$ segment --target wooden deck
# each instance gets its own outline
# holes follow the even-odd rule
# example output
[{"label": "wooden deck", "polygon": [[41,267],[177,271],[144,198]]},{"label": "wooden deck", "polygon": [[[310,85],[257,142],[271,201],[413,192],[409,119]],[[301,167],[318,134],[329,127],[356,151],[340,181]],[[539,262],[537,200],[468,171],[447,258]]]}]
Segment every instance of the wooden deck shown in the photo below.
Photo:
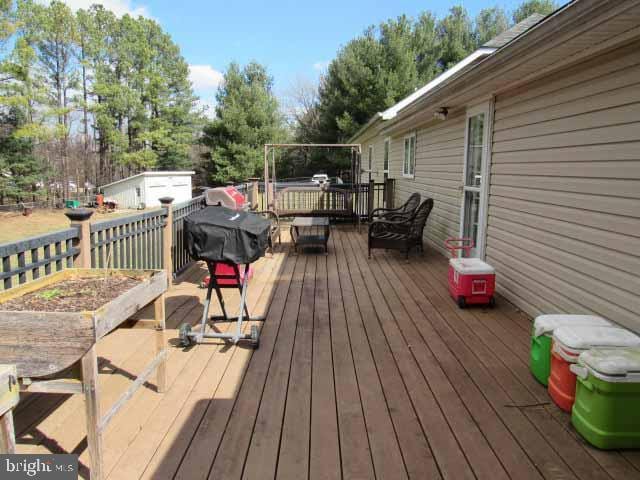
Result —
[{"label": "wooden deck", "polygon": [[[110,424],[105,441],[108,479],[269,479],[371,479],[436,478],[529,479],[640,479],[640,451],[602,452],[587,446],[571,428],[568,416],[551,404],[545,389],[535,382],[528,370],[530,320],[502,300],[494,310],[475,309],[459,310],[447,295],[445,259],[431,251],[406,263],[399,254],[377,251],[372,261],[366,259],[365,237],[348,228],[332,228],[330,255],[277,253],[258,262],[250,291],[250,308],[255,313],[267,312],[258,351],[214,342],[185,350],[176,346],[176,330],[170,331],[169,390],[161,396],[152,385],[142,388]],[[19,452],[79,452],[82,465],[88,465],[81,396],[30,395],[20,403],[16,417]],[[132,327],[111,334],[100,343],[103,408],[107,408],[152,355],[154,343],[150,332]],[[167,301],[168,324],[175,329],[182,321],[198,322],[204,291],[196,287],[205,270],[194,266],[172,289]]]}]

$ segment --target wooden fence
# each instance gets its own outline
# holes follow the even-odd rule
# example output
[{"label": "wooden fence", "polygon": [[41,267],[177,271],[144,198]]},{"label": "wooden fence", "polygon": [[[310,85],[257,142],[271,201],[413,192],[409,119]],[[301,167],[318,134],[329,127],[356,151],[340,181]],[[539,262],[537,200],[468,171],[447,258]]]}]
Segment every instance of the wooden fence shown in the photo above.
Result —
[{"label": "wooden fence", "polygon": [[[367,220],[372,209],[384,207],[393,207],[394,179],[389,179],[384,182],[370,182],[352,185],[348,183],[330,185],[330,189],[350,190],[352,194],[352,203],[354,214],[359,216],[363,220]],[[282,201],[288,204],[304,204],[315,199],[306,189],[314,186],[310,181],[286,181],[278,181],[275,185],[276,194],[284,190],[291,191],[287,195],[287,199]],[[263,181],[258,181],[257,186],[258,197],[255,203],[258,211],[268,209],[265,200],[265,187]],[[242,193],[248,195],[252,190],[250,182],[234,185]],[[299,195],[293,199],[292,195]],[[299,192],[298,194],[292,192]]]},{"label": "wooden fence", "polygon": [[92,223],[90,227],[91,237],[91,268],[146,269],[163,269],[163,231],[166,213],[164,209],[159,209],[119,218]]},{"label": "wooden fence", "polygon": [[[10,243],[0,244],[0,290],[6,290],[29,281],[54,273],[64,268],[77,267],[139,269],[166,269],[169,277],[173,277],[186,269],[191,262],[184,241],[184,219],[192,213],[204,208],[204,196],[199,196],[187,202],[173,205],[169,202],[161,208],[115,219],[90,223],[90,210],[81,221],[76,217],[70,228]],[[393,198],[392,183],[370,183],[359,185],[353,193],[353,212],[366,220],[372,209],[389,205],[389,199]],[[258,209],[264,209],[263,195],[259,195]],[[351,185],[336,185],[332,188],[351,189]],[[68,217],[75,217],[72,210]]]},{"label": "wooden fence", "polygon": [[[204,207],[204,198],[200,196],[184,203],[173,205],[168,203],[162,208],[114,219],[91,223],[89,210],[85,219],[79,220],[72,210],[69,214],[70,218],[74,217],[71,228],[10,243],[0,244],[0,290],[5,290],[56,272],[65,268],[88,266],[92,268],[141,269],[166,269],[169,276],[174,276],[187,269],[191,261],[183,241],[184,217]],[[167,246],[171,252],[171,258],[168,262]],[[87,238],[83,239],[83,231],[87,231]],[[165,236],[172,240],[169,244]]]},{"label": "wooden fence", "polygon": [[78,236],[77,228],[70,228],[35,237],[24,239],[20,241],[0,245],[0,257],[2,261],[2,271],[0,272],[1,290],[6,290],[68,267],[72,267],[74,257],[78,255],[79,249],[74,245],[74,241]]},{"label": "wooden fence", "polygon": [[192,213],[205,207],[204,200],[204,196],[200,196],[185,202],[173,205],[172,234],[172,249],[173,273],[177,275],[186,269],[191,264],[191,259],[184,243],[184,219]]}]

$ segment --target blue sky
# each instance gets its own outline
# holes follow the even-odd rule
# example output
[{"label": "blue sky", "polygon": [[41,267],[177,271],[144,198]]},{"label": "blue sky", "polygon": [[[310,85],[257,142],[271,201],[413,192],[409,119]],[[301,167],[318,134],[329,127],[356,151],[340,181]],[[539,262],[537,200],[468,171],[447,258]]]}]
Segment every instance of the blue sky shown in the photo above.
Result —
[{"label": "blue sky", "polygon": [[120,15],[126,12],[153,17],[170,33],[192,68],[192,78],[196,92],[208,104],[212,104],[216,88],[227,65],[234,60],[243,63],[256,60],[266,65],[274,77],[276,94],[284,97],[297,77],[315,80],[340,47],[364,30],[367,26],[404,13],[415,17],[423,10],[430,10],[442,17],[452,5],[463,4],[472,16],[486,6],[499,5],[509,12],[519,4],[521,0],[433,0],[429,1],[407,0],[384,1],[346,0],[295,1],[289,0],[225,0],[65,0],[73,9],[85,7],[92,3],[101,3]]}]

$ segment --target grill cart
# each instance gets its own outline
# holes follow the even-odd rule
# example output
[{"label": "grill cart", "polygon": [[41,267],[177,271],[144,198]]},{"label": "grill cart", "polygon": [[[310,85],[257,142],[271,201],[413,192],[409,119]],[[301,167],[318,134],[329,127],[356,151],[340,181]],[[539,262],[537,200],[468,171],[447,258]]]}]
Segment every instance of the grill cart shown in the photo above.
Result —
[{"label": "grill cart", "polygon": [[[264,317],[250,317],[246,303],[250,268],[252,263],[264,256],[268,243],[270,223],[259,215],[218,206],[210,206],[185,218],[185,242],[191,256],[196,260],[201,260],[205,262],[209,271],[210,280],[207,286],[207,293],[199,332],[192,331],[191,324],[183,324],[180,328],[180,339],[183,346],[188,346],[194,343],[201,343],[204,338],[218,338],[232,341],[235,344],[242,340],[250,340],[256,348],[259,344],[259,336],[257,326],[252,326],[250,334],[244,334],[242,330],[244,321],[262,321]],[[237,288],[241,296],[239,312],[237,317],[228,317],[222,293],[224,288]],[[235,333],[206,332],[209,320],[236,321]],[[209,318],[209,310],[212,293],[214,289],[222,310],[222,316]],[[228,267],[221,270],[221,266]]]}]

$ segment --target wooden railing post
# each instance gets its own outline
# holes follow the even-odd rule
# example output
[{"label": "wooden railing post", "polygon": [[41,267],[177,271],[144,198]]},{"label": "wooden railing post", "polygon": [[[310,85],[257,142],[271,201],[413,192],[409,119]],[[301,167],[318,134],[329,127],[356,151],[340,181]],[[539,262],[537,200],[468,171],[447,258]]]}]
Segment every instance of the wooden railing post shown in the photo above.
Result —
[{"label": "wooden railing post", "polygon": [[369,180],[368,189],[368,196],[367,211],[367,215],[370,222],[372,217],[372,211],[373,213],[375,202],[374,204],[375,196],[375,181],[373,180]]},{"label": "wooden railing post", "polygon": [[81,268],[91,268],[91,242],[90,219],[93,214],[93,210],[81,208],[67,211],[65,214],[71,221],[71,227],[77,227],[79,237],[73,240],[73,246],[79,248],[79,253],[74,260],[74,266]]},{"label": "wooden railing post", "polygon": [[265,185],[265,193],[267,196],[268,201],[267,202],[266,209],[269,210],[276,210],[275,206],[277,201],[275,197],[276,193],[276,189],[274,184],[270,181],[269,183]]},{"label": "wooden railing post", "polygon": [[394,208],[394,194],[395,180],[388,178],[385,182],[385,208]]},{"label": "wooden railing post", "polygon": [[172,203],[174,199],[171,197],[163,197],[158,200],[160,200],[162,207],[166,209],[165,224],[163,230],[163,266],[167,274],[168,286],[172,287],[173,273],[172,249],[173,237],[173,214]]},{"label": "wooden railing post", "polygon": [[248,178],[247,181],[247,199],[252,210],[256,210],[259,209],[258,201],[259,199],[259,183],[258,185],[259,178]]}]

